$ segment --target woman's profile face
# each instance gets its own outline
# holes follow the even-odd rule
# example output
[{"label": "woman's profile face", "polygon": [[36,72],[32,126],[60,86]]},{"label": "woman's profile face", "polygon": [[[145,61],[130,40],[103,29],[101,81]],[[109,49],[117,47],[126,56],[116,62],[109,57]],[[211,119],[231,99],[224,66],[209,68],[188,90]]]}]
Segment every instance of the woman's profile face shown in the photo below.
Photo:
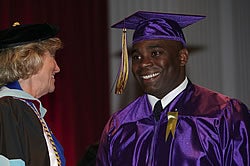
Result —
[{"label": "woman's profile face", "polygon": [[54,91],[55,89],[55,74],[59,72],[60,70],[59,66],[58,66],[56,61],[54,55],[50,55],[52,54],[48,51],[46,51],[43,56],[43,64],[42,68],[38,71],[39,72],[31,77],[32,81],[32,86],[36,87],[36,93],[35,97],[38,98],[48,93],[50,93]]}]

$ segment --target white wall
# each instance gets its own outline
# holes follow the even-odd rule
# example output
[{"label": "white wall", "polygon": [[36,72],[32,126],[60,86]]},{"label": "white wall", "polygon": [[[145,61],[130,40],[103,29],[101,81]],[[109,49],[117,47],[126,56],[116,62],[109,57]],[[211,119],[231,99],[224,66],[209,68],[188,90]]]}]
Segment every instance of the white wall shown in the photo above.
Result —
[{"label": "white wall", "polygon": [[[187,68],[188,75],[192,82],[241,100],[250,107],[250,88],[248,84],[250,81],[250,68],[248,65],[250,58],[247,51],[247,47],[250,46],[249,32],[250,26],[249,15],[250,17],[249,2],[246,0],[238,0],[233,2],[233,0],[148,0],[109,0],[109,12],[110,25],[117,22],[139,10],[193,14],[207,15],[206,19],[190,26],[184,29],[185,36],[190,50],[190,56]],[[110,90],[115,82],[120,63],[121,37],[121,30],[110,28],[110,56],[111,64],[110,69],[111,81]],[[111,111],[112,113],[122,108],[138,96],[138,86],[135,81],[132,73],[130,73],[127,87],[123,95],[114,95],[114,87],[111,93]],[[132,30],[127,34],[128,40],[128,45],[131,46]]]}]

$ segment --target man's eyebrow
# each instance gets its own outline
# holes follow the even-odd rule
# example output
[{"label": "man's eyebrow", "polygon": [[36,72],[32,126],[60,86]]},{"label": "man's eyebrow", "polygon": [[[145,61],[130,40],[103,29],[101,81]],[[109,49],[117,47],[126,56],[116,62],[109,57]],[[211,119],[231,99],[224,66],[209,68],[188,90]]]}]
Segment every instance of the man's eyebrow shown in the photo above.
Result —
[{"label": "man's eyebrow", "polygon": [[132,48],[130,52],[130,54],[132,54],[136,52],[137,52],[138,49]]},{"label": "man's eyebrow", "polygon": [[150,48],[160,48],[158,47],[162,48],[162,46],[158,44],[156,45],[151,45],[147,47]]},{"label": "man's eyebrow", "polygon": [[[163,48],[163,46],[159,44],[155,44],[147,46],[147,49],[162,48]],[[132,54],[136,52],[138,52],[139,49],[137,48],[132,48],[130,52],[130,54]]]}]

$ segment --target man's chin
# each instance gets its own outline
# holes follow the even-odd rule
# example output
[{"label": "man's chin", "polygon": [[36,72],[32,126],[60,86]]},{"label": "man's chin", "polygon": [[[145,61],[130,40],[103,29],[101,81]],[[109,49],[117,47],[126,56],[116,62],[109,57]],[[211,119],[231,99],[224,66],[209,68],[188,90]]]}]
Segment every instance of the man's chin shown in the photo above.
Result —
[{"label": "man's chin", "polygon": [[156,90],[151,88],[144,88],[144,92],[151,95],[155,96],[156,92]]},{"label": "man's chin", "polygon": [[157,88],[149,87],[151,88],[148,87],[146,88],[144,88],[144,93],[145,93],[149,94],[158,98],[161,98],[162,96],[162,91]]}]

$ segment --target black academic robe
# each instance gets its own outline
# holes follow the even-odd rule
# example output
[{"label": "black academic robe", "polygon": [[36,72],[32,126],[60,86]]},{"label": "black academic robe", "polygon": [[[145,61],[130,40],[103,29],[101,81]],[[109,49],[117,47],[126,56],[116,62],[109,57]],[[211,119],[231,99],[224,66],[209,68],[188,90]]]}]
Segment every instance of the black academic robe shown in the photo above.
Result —
[{"label": "black academic robe", "polygon": [[0,100],[0,154],[10,159],[22,159],[25,163],[26,166],[49,166],[50,164],[49,154],[45,138],[43,132],[42,126],[38,118],[32,109],[28,104],[21,100],[11,97],[2,97]]}]

